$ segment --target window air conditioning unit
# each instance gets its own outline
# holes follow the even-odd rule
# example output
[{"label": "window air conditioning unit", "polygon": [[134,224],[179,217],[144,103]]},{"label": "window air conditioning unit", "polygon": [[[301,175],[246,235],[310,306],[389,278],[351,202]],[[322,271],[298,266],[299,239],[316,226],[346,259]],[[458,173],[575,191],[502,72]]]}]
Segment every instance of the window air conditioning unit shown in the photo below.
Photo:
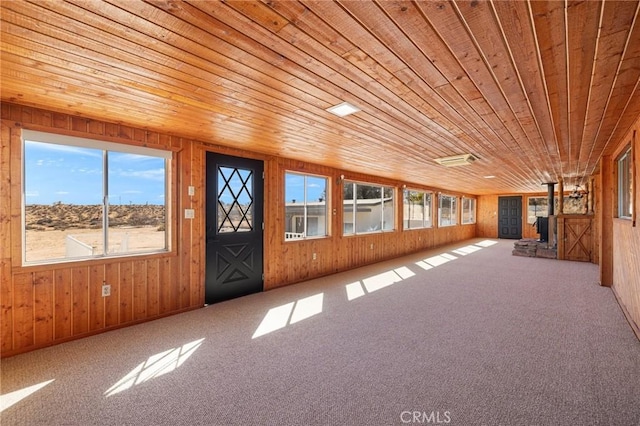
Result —
[{"label": "window air conditioning unit", "polygon": [[463,154],[459,155],[451,156],[447,157],[437,158],[435,160],[437,163],[446,167],[451,167],[471,164],[478,159],[478,158],[471,154]]}]

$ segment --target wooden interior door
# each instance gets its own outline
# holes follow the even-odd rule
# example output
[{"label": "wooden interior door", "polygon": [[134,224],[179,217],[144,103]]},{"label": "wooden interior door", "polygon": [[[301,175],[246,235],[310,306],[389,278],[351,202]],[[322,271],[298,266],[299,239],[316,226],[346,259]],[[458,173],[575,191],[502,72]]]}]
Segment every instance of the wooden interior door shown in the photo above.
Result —
[{"label": "wooden interior door", "polygon": [[593,220],[592,216],[579,215],[571,216],[562,216],[558,218],[558,259],[567,260],[591,262],[593,258],[592,251],[593,243],[592,238]]}]

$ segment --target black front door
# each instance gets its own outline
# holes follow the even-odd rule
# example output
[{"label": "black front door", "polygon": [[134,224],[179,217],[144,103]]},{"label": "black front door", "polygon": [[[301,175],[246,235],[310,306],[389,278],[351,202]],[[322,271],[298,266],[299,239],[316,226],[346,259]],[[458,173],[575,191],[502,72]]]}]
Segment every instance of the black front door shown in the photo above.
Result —
[{"label": "black front door", "polygon": [[206,240],[205,303],[209,304],[262,291],[263,287],[263,161],[228,156],[207,152],[206,179]]},{"label": "black front door", "polygon": [[507,197],[499,197],[499,203],[498,226],[499,230],[498,234],[498,238],[514,239],[518,239],[522,238],[522,197],[518,196],[511,196]]}]

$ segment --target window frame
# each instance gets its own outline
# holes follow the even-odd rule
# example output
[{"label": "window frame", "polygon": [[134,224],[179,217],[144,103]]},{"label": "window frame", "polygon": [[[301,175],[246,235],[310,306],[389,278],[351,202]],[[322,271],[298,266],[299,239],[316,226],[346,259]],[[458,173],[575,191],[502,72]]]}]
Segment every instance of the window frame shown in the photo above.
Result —
[{"label": "window frame", "polygon": [[[477,203],[476,198],[463,196],[461,198],[461,224],[464,225],[475,224],[477,220],[476,217],[477,207]],[[466,210],[465,205],[465,201],[471,202],[471,209],[472,221],[465,221],[465,214]]]},{"label": "window frame", "polygon": [[[303,207],[303,217],[304,235],[299,238],[287,238],[286,223],[285,228],[284,239],[285,243],[299,241],[328,238],[331,236],[331,226],[329,210],[330,206],[330,185],[331,179],[327,176],[307,173],[291,170],[285,170],[284,175],[284,207],[285,221],[287,218],[287,202],[286,198],[287,190],[287,175],[295,175],[303,177],[303,184],[304,188],[303,192],[304,196]],[[324,201],[325,211],[325,231],[324,235],[318,235],[308,236],[307,233],[308,217],[307,182],[308,177],[323,179],[325,180],[325,197]],[[296,218],[300,216],[292,216]]]},{"label": "window frame", "polygon": [[[433,208],[433,191],[417,190],[418,189],[403,188],[403,231],[417,230],[422,229],[429,229],[434,227]],[[405,217],[405,206],[407,206],[408,196],[409,192],[420,194],[422,195],[422,202],[421,206],[423,210],[422,226],[412,227],[407,225],[411,218]],[[429,219],[427,224],[427,219],[425,218],[427,210]],[[428,209],[427,206],[427,195],[428,197]]]},{"label": "window frame", "polygon": [[[396,201],[396,187],[367,182],[363,182],[351,180],[344,180],[342,183],[342,235],[347,236],[365,235],[390,232],[396,232],[396,227],[397,210]],[[357,214],[358,199],[357,196],[358,191],[357,189],[358,185],[363,186],[377,187],[380,188],[381,197],[375,200],[380,202],[381,207],[380,212],[380,229],[368,231],[358,231]],[[345,207],[348,200],[344,197],[345,185],[352,184],[353,186],[352,210],[351,215],[352,232],[345,232],[346,218]],[[385,221],[385,190],[391,190],[391,200],[390,204],[392,209],[391,213],[392,217],[390,221]],[[385,223],[391,222],[391,228],[385,230]],[[374,200],[373,198],[368,200]]]},{"label": "window frame", "polygon": [[[172,151],[167,149],[153,148],[81,137],[26,129],[22,129],[20,144],[21,156],[21,178],[20,199],[21,216],[20,225],[22,266],[27,267],[43,265],[52,265],[76,262],[86,262],[119,258],[172,253],[173,229],[171,225],[172,199],[173,168],[174,156]],[[32,260],[27,260],[27,229],[26,222],[27,192],[26,184],[27,172],[25,142],[32,142],[102,151],[103,156],[102,165],[101,190],[101,204],[103,213],[101,218],[100,228],[103,238],[101,253],[84,256],[62,257]],[[110,227],[108,214],[104,213],[109,211],[109,207],[118,205],[110,202],[108,194],[109,170],[108,153],[129,154],[152,157],[162,159],[164,164],[164,248],[154,248],[146,250],[119,252],[109,252],[108,236]]]},{"label": "window frame", "polygon": [[[443,227],[458,226],[458,208],[457,206],[459,197],[453,195],[440,193],[438,196],[438,227],[442,228]],[[445,198],[449,198],[452,200],[454,213],[449,216],[453,216],[453,223],[443,224],[442,215],[442,203]]]},{"label": "window frame", "polygon": [[633,193],[634,188],[633,171],[632,145],[628,145],[618,157],[616,161],[617,180],[616,184],[617,198],[617,217],[621,219],[632,220],[634,216]]}]

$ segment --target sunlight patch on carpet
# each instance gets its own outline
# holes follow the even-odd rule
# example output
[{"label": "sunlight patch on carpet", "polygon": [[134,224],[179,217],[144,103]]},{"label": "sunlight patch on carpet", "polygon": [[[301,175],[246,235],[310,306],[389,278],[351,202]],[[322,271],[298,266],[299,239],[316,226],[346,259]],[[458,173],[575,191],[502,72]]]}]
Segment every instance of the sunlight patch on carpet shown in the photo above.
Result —
[{"label": "sunlight patch on carpet", "polygon": [[485,240],[474,244],[481,247],[488,247],[497,244],[497,241],[487,240]]},{"label": "sunlight patch on carpet", "polygon": [[439,255],[437,255],[423,260],[425,262],[433,267],[437,267],[452,260],[454,260],[458,258],[448,253],[443,253]]},{"label": "sunlight patch on carpet", "polygon": [[6,394],[0,395],[0,412],[1,412],[36,392],[54,381],[55,379],[45,381],[34,385],[17,390]]},{"label": "sunlight patch on carpet", "polygon": [[475,245],[467,245],[469,246],[462,247],[455,250],[453,250],[453,252],[460,255],[465,256],[468,254],[475,252],[482,249],[482,248]]},{"label": "sunlight patch on carpet", "polygon": [[205,339],[203,338],[172,349],[153,355],[139,365],[104,393],[108,397],[131,388],[152,379],[171,372],[181,366],[200,346]]},{"label": "sunlight patch on carpet", "polygon": [[296,302],[292,302],[270,309],[265,316],[253,335],[252,339],[262,336],[283,328],[287,326],[311,317],[322,312],[323,306],[324,293],[320,293],[315,295],[301,299]]}]

